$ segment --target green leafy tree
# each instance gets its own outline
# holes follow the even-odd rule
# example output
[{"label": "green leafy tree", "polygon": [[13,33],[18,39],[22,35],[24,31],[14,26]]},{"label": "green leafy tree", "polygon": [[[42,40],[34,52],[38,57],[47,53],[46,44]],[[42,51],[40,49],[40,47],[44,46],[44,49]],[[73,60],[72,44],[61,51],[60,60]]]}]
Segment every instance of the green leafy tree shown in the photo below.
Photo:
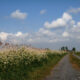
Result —
[{"label": "green leafy tree", "polygon": [[68,51],[68,47],[66,45],[65,50]]},{"label": "green leafy tree", "polygon": [[65,50],[65,49],[64,45],[62,48],[61,46],[61,50]]},{"label": "green leafy tree", "polygon": [[75,53],[76,49],[75,47],[71,49],[73,50],[71,51],[74,51]]},{"label": "green leafy tree", "polygon": [[63,47],[65,46],[61,47],[61,50],[66,51],[68,51],[68,47],[67,46]]}]

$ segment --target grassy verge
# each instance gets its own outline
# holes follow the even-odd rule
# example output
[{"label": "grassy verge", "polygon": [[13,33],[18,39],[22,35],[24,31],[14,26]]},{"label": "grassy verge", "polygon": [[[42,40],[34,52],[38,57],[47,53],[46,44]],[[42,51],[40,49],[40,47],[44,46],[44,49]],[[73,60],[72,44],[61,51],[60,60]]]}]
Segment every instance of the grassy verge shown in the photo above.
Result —
[{"label": "grassy verge", "polygon": [[41,53],[39,53],[35,51],[31,51],[31,50],[29,51],[23,48],[18,50],[13,50],[6,52],[8,51],[1,53],[0,54],[0,80],[40,80],[44,78],[48,73],[49,75],[49,73],[53,66],[55,66],[59,61],[66,53],[61,53],[63,52],[59,53],[58,52],[56,53],[51,51],[47,51],[43,53],[39,52]]},{"label": "grassy verge", "polygon": [[48,58],[50,59],[47,61],[48,62],[44,64],[40,67],[37,68],[39,69],[33,70],[33,72],[30,72],[30,75],[29,80],[42,80],[48,75],[49,75],[54,66],[56,65],[65,54],[61,55],[50,55],[52,56]]},{"label": "grassy verge", "polygon": [[70,56],[70,60],[73,65],[73,67],[74,67],[79,70],[80,70],[80,59],[77,58],[71,54]]},{"label": "grassy verge", "polygon": [[76,52],[75,54],[79,56],[80,56],[80,52]]}]

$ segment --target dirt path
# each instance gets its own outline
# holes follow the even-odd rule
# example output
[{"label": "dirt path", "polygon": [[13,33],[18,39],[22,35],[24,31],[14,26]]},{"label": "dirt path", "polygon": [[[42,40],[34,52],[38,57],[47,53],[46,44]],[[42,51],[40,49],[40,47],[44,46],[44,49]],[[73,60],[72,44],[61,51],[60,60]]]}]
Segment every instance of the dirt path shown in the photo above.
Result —
[{"label": "dirt path", "polygon": [[50,76],[47,76],[45,80],[80,80],[80,71],[75,70],[72,66],[69,60],[69,55],[66,55],[59,63],[57,66],[58,67],[55,67],[52,71]]}]

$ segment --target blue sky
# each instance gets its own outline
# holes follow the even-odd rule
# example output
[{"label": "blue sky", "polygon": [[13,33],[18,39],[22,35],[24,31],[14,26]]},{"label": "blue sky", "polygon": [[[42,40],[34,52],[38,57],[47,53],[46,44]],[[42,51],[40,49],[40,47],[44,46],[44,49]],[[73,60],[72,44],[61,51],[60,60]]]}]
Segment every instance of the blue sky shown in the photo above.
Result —
[{"label": "blue sky", "polygon": [[[77,25],[80,20],[80,9],[79,11],[80,5],[80,0],[0,0],[0,28],[1,40],[3,40],[2,35],[4,36],[4,35],[7,37],[5,38],[4,39],[7,39],[6,40],[7,42],[8,40],[7,38],[18,40],[15,38],[17,38],[16,35],[25,35],[25,34],[29,35],[30,39],[29,37],[30,41],[32,39],[42,37],[43,40],[37,43],[33,42],[35,43],[29,43],[32,44],[34,47],[35,45],[39,47],[38,45],[42,43],[43,44],[42,42],[44,42],[44,37],[46,40],[46,38],[48,39],[45,44],[47,45],[47,48],[50,44],[47,42],[50,38],[50,40],[54,40],[56,35],[56,39],[60,39],[60,37],[63,41],[63,39],[62,35],[65,31],[66,36],[70,35],[71,32],[71,36],[72,35],[76,32],[73,33],[72,29],[71,27],[76,25],[77,27]],[[65,26],[66,26],[64,21],[62,20],[62,16],[65,15],[69,17],[68,20],[71,20],[72,23],[73,19],[75,23],[73,24],[68,25],[68,26],[66,29]],[[68,39],[73,39],[73,40],[74,41],[68,41],[67,43],[64,39],[64,41],[60,42],[57,42],[62,46],[63,45],[67,45],[69,42],[73,42],[75,41],[76,44],[79,43],[78,41],[74,39],[73,38],[72,36],[70,37],[70,36],[66,38]],[[41,28],[43,32],[41,32],[41,33],[45,32],[49,34],[48,32],[50,32],[50,34],[54,32],[55,33],[51,36],[52,35],[47,36],[45,34],[43,38],[43,35],[41,36],[36,37],[38,36],[35,34],[39,34],[41,30]],[[57,19],[61,18],[61,23],[58,23]],[[20,39],[20,43],[23,42],[21,41],[23,37],[19,37]],[[28,40],[27,39],[27,38],[28,37],[24,38],[24,41]],[[75,46],[73,45],[75,44],[71,43],[71,46]],[[78,31],[77,34],[75,36],[77,35],[79,38],[78,33],[79,35]],[[44,45],[39,46],[41,47]],[[44,23],[48,22],[47,23],[47,24]],[[57,44],[55,43],[54,43],[55,45]],[[55,22],[56,20],[56,23],[53,22]],[[70,31],[69,29],[70,26]],[[62,43],[62,45],[61,44],[59,43]],[[51,48],[54,46],[50,47]],[[71,15],[71,19],[70,17]],[[65,43],[63,42],[65,41]],[[45,45],[44,47],[46,47]],[[65,13],[67,14],[64,14]],[[20,14],[22,15],[19,15]],[[44,31],[45,30],[47,31]],[[46,44],[47,43],[49,44]]]},{"label": "blue sky", "polygon": [[[46,21],[52,21],[52,20],[62,16],[63,12],[64,12],[71,8],[71,7],[76,8],[78,8],[80,5],[80,0],[75,1],[77,0],[0,0],[0,11],[1,9],[0,14],[0,18],[1,16],[0,21],[0,30],[2,31],[11,32],[15,33],[13,32],[20,31],[24,32],[28,31],[29,32],[38,30],[41,26],[42,28],[44,23]],[[12,19],[9,17],[12,12],[16,10],[18,9],[23,12],[25,12],[29,15],[28,16],[25,20],[21,21],[23,20],[18,20]],[[43,15],[40,15],[40,11],[42,10],[45,9],[46,11],[47,12]],[[4,17],[8,16],[8,18],[7,19]]]}]

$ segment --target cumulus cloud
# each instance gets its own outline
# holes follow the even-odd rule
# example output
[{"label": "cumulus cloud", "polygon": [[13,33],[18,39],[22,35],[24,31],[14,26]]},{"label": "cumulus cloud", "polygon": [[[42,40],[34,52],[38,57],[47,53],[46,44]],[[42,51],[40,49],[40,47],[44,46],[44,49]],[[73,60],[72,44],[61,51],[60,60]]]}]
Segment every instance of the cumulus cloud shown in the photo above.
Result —
[{"label": "cumulus cloud", "polygon": [[41,10],[40,13],[41,15],[46,13],[46,10]]},{"label": "cumulus cloud", "polygon": [[11,41],[9,42],[13,41],[11,42],[16,42],[23,39],[24,37],[24,39],[30,35],[27,33],[18,32],[14,34],[12,33],[1,32],[0,35],[0,40],[3,41]]},{"label": "cumulus cloud", "polygon": [[43,35],[51,36],[55,34],[49,30],[48,30],[44,28],[40,28],[38,34]]},{"label": "cumulus cloud", "polygon": [[52,23],[46,22],[45,22],[44,26],[47,28],[54,28],[66,26],[66,24],[64,20],[62,19],[58,19],[55,21],[50,22]]},{"label": "cumulus cloud", "polygon": [[[9,33],[1,32],[0,35],[0,40],[7,41],[17,44],[30,44],[37,47],[41,48],[45,47],[44,48],[48,47],[51,48],[55,48],[59,47],[58,48],[64,45],[64,44],[67,45],[73,45],[73,43],[75,47],[75,43],[77,46],[80,42],[80,21],[76,22],[77,21],[73,20],[72,16],[68,13],[64,12],[61,18],[56,18],[58,19],[54,20],[50,23],[51,22],[46,22],[44,23],[44,27],[40,28],[37,32],[29,33],[25,32],[27,33],[23,33],[20,31],[13,34],[14,33]],[[61,29],[58,28],[60,27]],[[56,28],[58,29],[55,29]]]},{"label": "cumulus cloud", "polygon": [[4,41],[6,40],[9,34],[4,32],[1,32],[0,35],[0,39]]},{"label": "cumulus cloud", "polygon": [[80,12],[80,8],[72,8],[68,10],[68,13],[79,13]]},{"label": "cumulus cloud", "polygon": [[19,10],[17,10],[11,13],[11,17],[17,19],[22,19],[22,20],[26,18],[27,17],[27,13],[22,12]]},{"label": "cumulus cloud", "polygon": [[15,34],[17,37],[22,36],[22,32],[18,32]]},{"label": "cumulus cloud", "polygon": [[68,22],[71,20],[72,20],[72,16],[70,14],[66,13],[64,13],[62,17],[57,19],[58,20],[53,20],[51,23],[47,22],[44,23],[44,25],[45,27],[50,29],[51,28],[66,27]]},{"label": "cumulus cloud", "polygon": [[74,24],[71,30],[73,32],[80,32],[80,22],[76,22],[78,23]]},{"label": "cumulus cloud", "polygon": [[62,17],[62,19],[66,21],[66,22],[72,20],[72,16],[69,14],[65,12]]},{"label": "cumulus cloud", "polygon": [[69,35],[69,33],[67,32],[63,32],[62,36],[64,37],[68,37]]},{"label": "cumulus cloud", "polygon": [[80,22],[79,23],[78,21],[77,26],[80,27]]}]

